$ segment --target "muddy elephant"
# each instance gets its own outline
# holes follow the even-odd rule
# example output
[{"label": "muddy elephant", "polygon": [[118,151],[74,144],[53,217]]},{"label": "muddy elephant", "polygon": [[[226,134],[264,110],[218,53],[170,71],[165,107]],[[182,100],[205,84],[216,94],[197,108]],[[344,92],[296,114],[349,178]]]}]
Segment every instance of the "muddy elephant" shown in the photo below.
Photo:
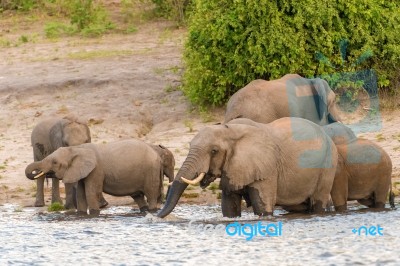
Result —
[{"label": "muddy elephant", "polygon": [[200,182],[203,187],[208,185],[217,178],[220,178],[220,188],[222,192],[221,204],[223,216],[228,217],[236,217],[241,215],[241,197],[247,195],[256,215],[272,215],[275,205],[291,206],[300,204],[310,199],[313,211],[317,213],[322,212],[329,200],[337,162],[337,153],[336,148],[332,141],[323,131],[320,126],[307,120],[299,118],[281,118],[269,124],[260,124],[247,119],[236,119],[227,124],[205,127],[191,140],[189,153],[172,184],[163,209],[158,213],[158,217],[165,217],[173,210],[187,185]]},{"label": "muddy elephant", "polygon": [[383,149],[373,142],[362,138],[357,138],[349,128],[342,124],[337,123],[322,127],[325,131],[332,139],[336,145],[338,153],[338,163],[334,181],[331,193],[332,200],[336,211],[343,211],[347,210],[347,201],[352,200],[356,200],[361,204],[373,208],[384,208],[388,192],[391,206],[394,207],[394,197],[391,188],[391,183],[392,163],[390,157]]},{"label": "muddy elephant", "polygon": [[307,79],[295,74],[288,74],[279,79],[268,81],[259,79],[251,82],[231,96],[227,104],[224,121],[225,123],[236,118],[248,118],[256,122],[265,123],[269,123],[279,118],[286,117],[300,117],[311,121],[319,125],[325,125],[334,122],[340,121],[338,110],[335,99],[335,94],[330,88],[328,84],[325,80],[319,78],[313,79]]},{"label": "muddy elephant", "polygon": [[26,167],[26,175],[34,178],[38,175],[53,172],[57,178],[68,184],[77,182],[77,189],[76,196],[78,213],[87,214],[87,208],[92,216],[100,214],[98,198],[102,192],[115,196],[131,196],[138,205],[141,211],[150,210],[155,210],[163,198],[163,179],[165,173],[172,181],[175,161],[171,152],[164,147],[151,145],[139,140],[131,139],[102,144],[84,144],[72,147],[66,147],[60,148],[39,162],[33,162]]},{"label": "muddy elephant", "polygon": [[[75,115],[69,115],[63,118],[52,118],[46,119],[38,123],[34,128],[31,134],[31,142],[33,149],[34,161],[42,161],[45,157],[61,147],[73,146],[85,143],[90,143],[91,141],[90,131],[86,123],[81,121]],[[37,185],[36,200],[34,206],[40,207],[45,205],[44,198],[44,183],[45,177],[43,176],[37,179]],[[46,176],[52,179],[52,203],[57,202],[62,203],[59,190],[59,180],[50,173]],[[66,201],[65,206],[67,209],[74,208],[73,199],[72,184],[66,184],[65,187]],[[102,206],[108,205],[103,197],[101,197],[101,202]]]}]

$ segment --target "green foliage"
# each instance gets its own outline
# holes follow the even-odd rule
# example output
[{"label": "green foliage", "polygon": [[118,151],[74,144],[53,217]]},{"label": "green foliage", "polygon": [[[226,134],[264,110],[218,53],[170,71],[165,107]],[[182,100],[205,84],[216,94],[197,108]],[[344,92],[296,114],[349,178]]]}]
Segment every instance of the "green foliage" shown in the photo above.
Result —
[{"label": "green foliage", "polygon": [[64,210],[64,206],[60,203],[59,202],[55,202],[53,203],[49,206],[48,207],[48,211],[51,212],[55,212]]},{"label": "green foliage", "polygon": [[41,0],[41,6],[50,14],[62,18],[66,17],[70,19],[70,24],[64,22],[54,21],[50,22],[45,25],[45,33],[48,38],[57,38],[61,36],[66,36],[76,34],[80,34],[87,37],[95,37],[103,34],[116,27],[108,18],[107,12],[100,2],[102,1],[90,0]]},{"label": "green foliage", "polygon": [[296,73],[308,77],[324,75],[341,72],[354,72],[364,69],[375,69],[378,74],[378,85],[387,86],[390,80],[398,76],[397,66],[400,62],[400,20],[400,4],[395,1],[353,0],[324,1],[312,0],[297,1],[291,0],[272,1],[266,0],[254,1],[232,0],[228,1],[206,0],[194,0],[189,25],[188,39],[185,46],[184,59],[187,67],[183,77],[185,93],[194,103],[220,105],[236,91],[254,79],[276,79],[288,73]]},{"label": "green foliage", "polygon": [[47,38],[57,38],[61,36],[66,36],[71,35],[77,32],[77,28],[71,25],[59,22],[50,22],[45,24],[45,29],[44,27],[45,34]]},{"label": "green foliage", "polygon": [[190,10],[190,7],[192,0],[152,0],[152,1],[156,6],[156,10],[155,10],[158,15],[172,20],[176,22],[180,25],[185,23],[188,11]]},{"label": "green foliage", "polygon": [[0,0],[0,10],[13,10],[28,11],[36,7],[37,5],[37,1],[35,0]]}]

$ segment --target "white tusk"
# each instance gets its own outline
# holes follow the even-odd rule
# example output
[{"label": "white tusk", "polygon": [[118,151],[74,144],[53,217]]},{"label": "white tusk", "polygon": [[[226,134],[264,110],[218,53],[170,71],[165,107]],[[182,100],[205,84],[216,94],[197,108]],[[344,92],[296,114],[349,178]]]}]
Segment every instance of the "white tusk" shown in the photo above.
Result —
[{"label": "white tusk", "polygon": [[183,181],[188,184],[192,185],[196,185],[198,183],[204,178],[205,174],[206,173],[201,173],[198,177],[192,180],[189,180],[183,177],[181,177],[182,181]]},{"label": "white tusk", "polygon": [[37,174],[37,175],[32,178],[35,179],[36,179],[44,175],[46,173],[42,172],[39,174]]}]

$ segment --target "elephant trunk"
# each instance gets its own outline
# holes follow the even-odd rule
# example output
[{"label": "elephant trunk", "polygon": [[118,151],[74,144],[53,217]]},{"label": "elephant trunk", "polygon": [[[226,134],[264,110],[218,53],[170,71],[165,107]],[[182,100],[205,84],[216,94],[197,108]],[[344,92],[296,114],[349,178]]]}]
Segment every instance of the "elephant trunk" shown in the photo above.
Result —
[{"label": "elephant trunk", "polygon": [[166,202],[164,206],[161,211],[157,214],[158,217],[163,218],[173,211],[179,199],[188,185],[188,184],[182,182],[177,180],[174,180],[168,191],[167,196]]},{"label": "elephant trunk", "polygon": [[25,170],[25,174],[28,179],[34,180],[35,178],[38,174],[40,170],[40,166],[39,168],[40,163],[38,162],[33,162],[27,166]]},{"label": "elephant trunk", "polygon": [[197,159],[198,157],[190,153],[189,154],[178,173],[177,174],[175,179],[169,189],[168,189],[166,202],[164,206],[161,210],[157,215],[158,217],[163,218],[173,211],[179,199],[188,185],[187,183],[183,182],[181,178],[185,177],[191,180],[195,178],[198,173],[195,169],[198,169],[199,164]]}]

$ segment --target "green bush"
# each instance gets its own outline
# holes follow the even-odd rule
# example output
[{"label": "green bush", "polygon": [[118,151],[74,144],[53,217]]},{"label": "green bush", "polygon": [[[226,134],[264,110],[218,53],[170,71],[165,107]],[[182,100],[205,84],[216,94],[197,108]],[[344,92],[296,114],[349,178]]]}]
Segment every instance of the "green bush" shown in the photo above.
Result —
[{"label": "green bush", "polygon": [[[194,0],[189,25],[189,31],[184,54],[186,69],[183,79],[183,90],[194,103],[221,105],[229,96],[252,80],[259,78],[266,79],[275,79],[287,73],[296,73],[308,77],[324,75],[340,72],[351,72],[372,68],[376,70],[379,78],[378,82],[379,86],[388,86],[391,79],[399,76],[397,68],[400,62],[400,17],[400,4],[396,1],[354,0],[321,1],[317,0],[307,0],[301,1],[287,0],[273,1],[269,0],[251,1],[236,0],[232,1],[204,0]],[[339,43],[348,39],[347,52],[344,58],[347,62],[356,62],[344,65]],[[361,57],[369,50],[374,55],[366,60]],[[325,57],[331,64],[324,62]]]},{"label": "green bush", "polygon": [[28,11],[36,7],[37,5],[37,1],[35,0],[0,0],[0,10],[15,10]]},{"label": "green bush", "polygon": [[158,16],[161,16],[172,20],[178,23],[179,24],[184,24],[186,19],[189,8],[192,1],[193,0],[152,0],[156,7],[155,11]]}]

